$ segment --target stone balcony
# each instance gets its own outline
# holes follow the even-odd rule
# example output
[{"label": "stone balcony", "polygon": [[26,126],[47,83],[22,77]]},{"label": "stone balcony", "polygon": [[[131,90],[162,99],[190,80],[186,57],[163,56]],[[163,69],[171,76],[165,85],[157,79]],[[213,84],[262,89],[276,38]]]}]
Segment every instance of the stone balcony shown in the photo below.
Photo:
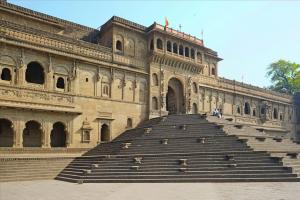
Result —
[{"label": "stone balcony", "polygon": [[78,114],[82,112],[76,109],[75,108],[74,99],[72,95],[64,94],[57,92],[43,91],[33,88],[29,88],[0,84],[0,107],[9,108],[14,108],[25,109],[45,111],[60,112]]},{"label": "stone balcony", "polygon": [[189,57],[185,57],[185,56],[157,49],[153,51],[150,51],[150,60],[155,63],[161,64],[174,68],[178,69],[177,70],[190,72],[192,73],[199,74],[204,67],[204,64],[201,63],[196,60]]}]

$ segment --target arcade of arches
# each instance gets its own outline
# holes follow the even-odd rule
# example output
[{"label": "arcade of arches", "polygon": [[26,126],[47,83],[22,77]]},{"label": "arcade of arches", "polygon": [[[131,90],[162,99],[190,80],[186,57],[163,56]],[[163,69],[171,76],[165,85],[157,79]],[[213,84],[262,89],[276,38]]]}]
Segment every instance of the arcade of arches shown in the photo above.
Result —
[{"label": "arcade of arches", "polygon": [[[42,128],[42,126],[39,122],[32,120],[26,122],[23,130],[21,135],[22,141],[21,147],[43,147],[44,141],[44,136],[45,138],[44,132]],[[13,124],[10,120],[2,118],[1,120],[0,118],[0,147],[14,147],[16,142],[16,136]],[[50,136],[50,147],[66,147],[67,145],[67,133],[65,125],[61,122],[57,122],[53,124],[53,125]]]}]

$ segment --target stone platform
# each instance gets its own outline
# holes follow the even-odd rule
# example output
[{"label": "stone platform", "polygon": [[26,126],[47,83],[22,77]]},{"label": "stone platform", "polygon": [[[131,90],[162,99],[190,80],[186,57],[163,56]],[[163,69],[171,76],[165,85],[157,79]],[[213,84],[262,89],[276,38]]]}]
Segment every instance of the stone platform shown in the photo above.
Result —
[{"label": "stone platform", "polygon": [[247,183],[110,183],[78,184],[52,180],[48,180],[46,181],[32,181],[14,182],[0,183],[0,200],[33,200],[31,199],[39,200],[79,200],[122,200],[126,199],[137,200],[163,200],[167,199],[178,200],[197,200],[201,199],[210,200],[264,200],[268,199],[273,200],[295,200],[299,199],[300,182],[282,182]]}]

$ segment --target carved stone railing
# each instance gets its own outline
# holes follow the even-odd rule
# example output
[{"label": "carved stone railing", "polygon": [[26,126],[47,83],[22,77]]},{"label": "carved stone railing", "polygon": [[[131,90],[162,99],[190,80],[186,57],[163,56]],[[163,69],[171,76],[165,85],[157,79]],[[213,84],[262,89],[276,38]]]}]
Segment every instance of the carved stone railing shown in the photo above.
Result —
[{"label": "carved stone railing", "polygon": [[25,88],[23,87],[19,87],[0,85],[0,105],[4,106],[8,106],[10,105],[18,107],[25,107],[23,108],[35,107],[41,110],[43,106],[47,107],[51,106],[62,110],[64,109],[62,108],[71,109],[75,108],[73,95],[72,96],[65,94],[61,94],[53,92],[49,92],[49,91],[46,92],[38,90]]},{"label": "carved stone railing", "polygon": [[272,99],[276,99],[281,101],[285,101],[289,103],[291,103],[292,97],[286,94],[281,94],[283,93],[276,92],[266,89],[255,86],[249,84],[243,83],[237,81],[231,80],[224,78],[219,78],[218,81],[219,81],[219,85],[221,85],[228,88],[228,87],[233,88],[237,91],[239,91],[254,94],[254,95],[261,96]]},{"label": "carved stone railing", "polygon": [[196,36],[192,36],[189,34],[187,34],[183,32],[175,30],[171,28],[165,27],[161,25],[156,23],[156,24],[153,25],[152,28],[155,29],[162,31],[166,31],[169,34],[180,38],[183,39],[187,40],[201,46],[203,46],[203,40],[200,39],[195,37]]},{"label": "carved stone railing", "polygon": [[52,49],[58,50],[64,52],[75,54],[82,56],[94,58],[100,60],[108,61],[112,61],[112,56],[111,49],[98,45],[82,41],[72,39],[62,36],[24,26],[1,20],[0,21],[0,37],[6,38],[15,41],[23,41],[28,43],[46,47]]},{"label": "carved stone railing", "polygon": [[162,52],[164,51],[156,50],[158,51],[154,51],[150,52],[150,54],[151,62],[152,62],[164,65],[169,66],[180,71],[186,71],[190,73],[197,74],[199,74],[202,69],[203,69],[204,65],[200,63],[199,63],[194,59],[195,60],[182,56],[174,55],[167,53]]},{"label": "carved stone railing", "polygon": [[259,123],[258,119],[254,118],[244,117],[236,117],[235,120],[236,123],[248,124],[255,125],[259,124]]},{"label": "carved stone railing", "polygon": [[284,102],[289,104],[292,103],[292,97],[288,95],[279,93],[247,84],[241,83],[236,81],[223,78],[217,78],[205,76],[200,76],[199,79],[199,83],[203,84],[204,85],[211,86],[217,88],[224,89],[236,92],[237,93],[241,93],[245,95],[251,95],[256,96],[262,98],[270,99],[279,101]]},{"label": "carved stone railing", "polygon": [[113,62],[115,63],[124,64],[128,66],[132,66],[140,69],[145,69],[146,62],[143,62],[143,61],[128,57],[122,55],[114,54],[113,57]]}]

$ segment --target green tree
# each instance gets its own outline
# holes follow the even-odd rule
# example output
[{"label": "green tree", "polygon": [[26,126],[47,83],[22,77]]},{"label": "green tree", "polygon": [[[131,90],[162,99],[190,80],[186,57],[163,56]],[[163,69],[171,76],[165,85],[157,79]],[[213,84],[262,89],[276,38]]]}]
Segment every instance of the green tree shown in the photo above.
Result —
[{"label": "green tree", "polygon": [[290,61],[283,60],[279,60],[279,61],[272,63],[267,69],[267,71],[266,76],[270,78],[273,85],[272,85],[268,88],[274,91],[275,91],[292,95],[293,94],[300,91],[300,64],[290,62]]}]

